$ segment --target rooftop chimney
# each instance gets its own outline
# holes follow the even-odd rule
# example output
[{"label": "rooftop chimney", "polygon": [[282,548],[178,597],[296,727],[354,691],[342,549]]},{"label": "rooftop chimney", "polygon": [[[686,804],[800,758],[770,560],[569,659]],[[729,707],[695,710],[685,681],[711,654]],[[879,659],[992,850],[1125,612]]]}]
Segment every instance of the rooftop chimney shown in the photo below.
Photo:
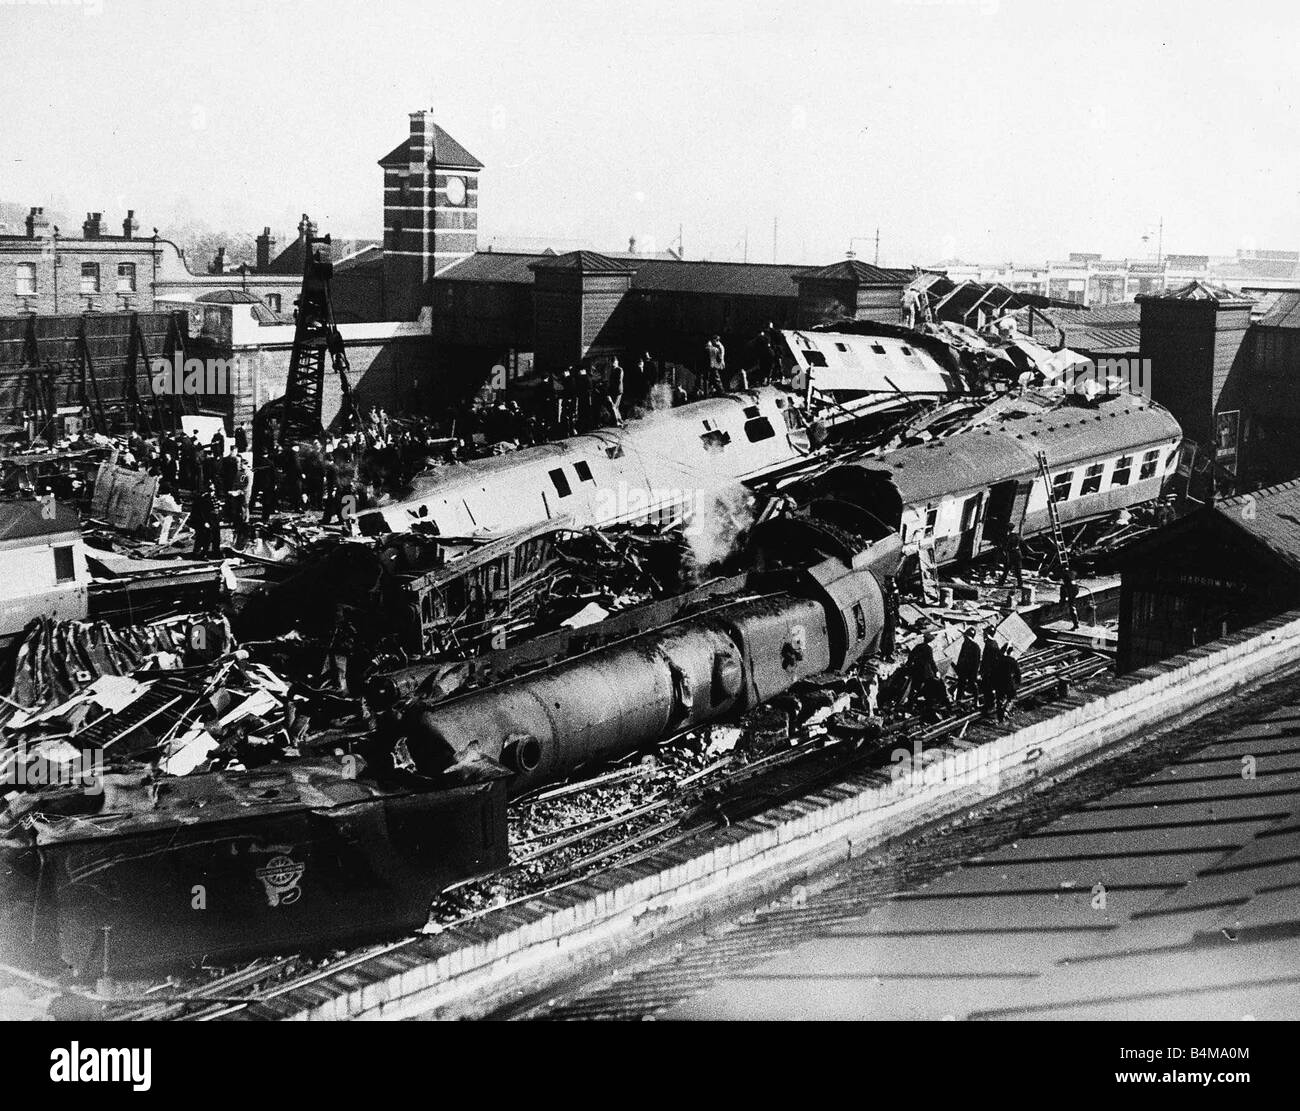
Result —
[{"label": "rooftop chimney", "polygon": [[87,218],[83,223],[83,237],[88,240],[97,239],[101,238],[102,234],[102,212],[92,212],[87,214]]},{"label": "rooftop chimney", "polygon": [[264,227],[263,234],[256,237],[256,264],[258,271],[266,271],[269,267],[273,249],[277,240],[271,236],[269,226]]},{"label": "rooftop chimney", "polygon": [[209,268],[209,272],[215,274],[222,274],[226,272],[225,247],[218,247]]},{"label": "rooftop chimney", "polygon": [[299,240],[304,242],[309,237],[315,236],[317,231],[317,225],[304,213],[298,226]]},{"label": "rooftop chimney", "polygon": [[628,252],[632,254],[636,254],[637,244],[637,240],[635,235],[629,236],[628,247]]},{"label": "rooftop chimney", "polygon": [[139,224],[134,217],[134,210],[128,210],[127,216],[122,225],[124,238],[129,239],[133,239],[136,231],[139,229]]},{"label": "rooftop chimney", "polygon": [[28,238],[36,238],[46,236],[51,223],[44,215],[43,207],[32,207],[26,218],[26,229]]},{"label": "rooftop chimney", "polygon": [[413,172],[420,172],[426,169],[435,156],[434,142],[435,128],[432,109],[410,112],[409,166]]}]

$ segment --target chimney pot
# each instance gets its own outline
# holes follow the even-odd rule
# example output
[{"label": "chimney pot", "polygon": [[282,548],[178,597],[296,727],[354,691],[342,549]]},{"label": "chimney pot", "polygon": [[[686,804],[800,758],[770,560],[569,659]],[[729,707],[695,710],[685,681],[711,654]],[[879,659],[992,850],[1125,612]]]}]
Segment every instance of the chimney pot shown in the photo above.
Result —
[{"label": "chimney pot", "polygon": [[44,207],[32,207],[25,221],[28,238],[37,238],[42,236],[50,226],[49,221],[44,215]]},{"label": "chimney pot", "polygon": [[276,243],[276,239],[270,235],[270,226],[265,226],[262,233],[256,237],[256,266],[259,271],[264,271],[269,268],[273,249]]},{"label": "chimney pot", "polygon": [[135,210],[128,210],[127,215],[123,222],[123,234],[125,239],[133,239],[136,231],[139,229],[139,224],[135,217]]},{"label": "chimney pot", "polygon": [[83,223],[83,237],[86,239],[97,239],[101,238],[102,232],[102,212],[87,212],[87,218]]}]

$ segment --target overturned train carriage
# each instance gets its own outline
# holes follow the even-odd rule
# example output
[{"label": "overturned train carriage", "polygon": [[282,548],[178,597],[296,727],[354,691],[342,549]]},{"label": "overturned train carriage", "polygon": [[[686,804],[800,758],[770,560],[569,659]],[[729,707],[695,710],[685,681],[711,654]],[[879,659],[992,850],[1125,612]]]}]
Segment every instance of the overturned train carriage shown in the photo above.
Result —
[{"label": "overturned train carriage", "polygon": [[488,768],[443,777],[391,776],[383,782],[351,776],[334,761],[303,763],[162,780],[132,806],[113,798],[102,812],[84,812],[96,800],[79,790],[66,790],[67,813],[46,813],[29,823],[24,850],[11,841],[0,869],[0,956],[7,961],[99,972],[338,945],[412,932],[426,924],[430,903],[445,886],[506,863],[505,776]]},{"label": "overturned train carriage", "polygon": [[753,591],[655,631],[589,653],[528,676],[442,702],[411,701],[402,722],[409,751],[422,773],[435,774],[482,758],[503,763],[513,774],[509,789],[516,794],[697,727],[753,709],[806,677],[847,667],[875,650],[885,622],[884,580],[896,571],[901,547],[896,537],[885,537],[849,561],[832,556],[808,568],[779,570],[753,580]]},{"label": "overturned train carriage", "polygon": [[[966,560],[998,548],[1011,530],[1027,538],[1050,529],[1047,481],[1062,526],[1093,520],[1152,501],[1166,491],[1178,468],[1181,429],[1171,414],[1156,403],[1126,394],[1089,406],[1063,405],[1051,410],[1008,414],[956,435],[832,466],[790,489],[797,503],[818,505],[823,518],[870,516],[898,533],[906,545],[933,545],[937,564]],[[1046,462],[1047,480],[1040,469],[1040,452]]]}]

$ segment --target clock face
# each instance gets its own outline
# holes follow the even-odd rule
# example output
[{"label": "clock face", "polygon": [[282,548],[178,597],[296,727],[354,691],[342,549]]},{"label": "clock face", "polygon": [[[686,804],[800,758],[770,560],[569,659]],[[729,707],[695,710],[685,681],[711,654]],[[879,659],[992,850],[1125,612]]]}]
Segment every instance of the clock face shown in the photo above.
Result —
[{"label": "clock face", "polygon": [[452,176],[447,179],[446,190],[446,198],[449,205],[458,206],[465,202],[466,194],[464,178]]}]

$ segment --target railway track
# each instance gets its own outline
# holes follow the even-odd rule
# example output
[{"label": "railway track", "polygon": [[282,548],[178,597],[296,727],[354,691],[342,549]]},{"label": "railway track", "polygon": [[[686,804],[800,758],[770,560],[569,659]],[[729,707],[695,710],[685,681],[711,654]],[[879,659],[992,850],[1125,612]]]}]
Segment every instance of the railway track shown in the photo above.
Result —
[{"label": "railway track", "polygon": [[[670,771],[648,801],[624,805],[616,812],[535,834],[511,844],[519,850],[515,859],[497,872],[450,887],[433,909],[432,935],[451,929],[485,929],[491,919],[556,894],[610,868],[630,866],[790,800],[827,787],[852,773],[888,766],[890,751],[899,744],[934,743],[963,735],[984,713],[956,708],[933,717],[904,713],[886,721],[883,734],[869,742],[821,730],[807,734],[789,747],[741,764],[733,755],[674,779]],[[113,1008],[113,1018],[190,1021],[279,1019],[327,1001],[336,994],[416,967],[438,956],[427,933],[365,948],[316,968],[300,956],[260,961],[183,993],[151,1001],[140,999]],[[1084,681],[1110,669],[1110,660],[1083,648],[1050,645],[1022,656],[1022,682],[1017,703],[1049,701],[1067,685]],[[645,782],[627,770],[555,791],[566,797]],[[539,798],[525,796],[512,804],[513,816],[540,803]]]}]

